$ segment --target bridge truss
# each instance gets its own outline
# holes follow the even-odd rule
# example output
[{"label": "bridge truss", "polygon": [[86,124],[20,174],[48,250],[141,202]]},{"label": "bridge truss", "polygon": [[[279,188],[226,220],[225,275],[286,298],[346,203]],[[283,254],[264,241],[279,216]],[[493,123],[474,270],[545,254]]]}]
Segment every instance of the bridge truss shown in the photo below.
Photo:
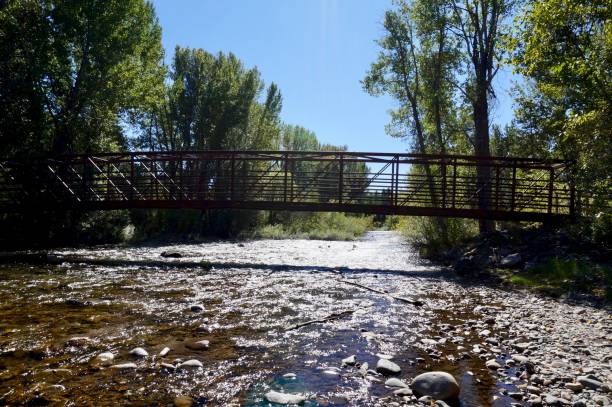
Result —
[{"label": "bridge truss", "polygon": [[[244,209],[306,211],[329,211],[507,220],[543,221],[573,216],[575,204],[575,190],[572,180],[572,164],[566,161],[546,161],[524,158],[480,157],[456,155],[434,155],[340,152],[250,151],[178,151],[174,152],[134,152],[18,159],[0,161],[0,212],[39,210],[99,210],[143,208]],[[477,176],[477,167],[486,168],[490,175],[483,183]]]}]

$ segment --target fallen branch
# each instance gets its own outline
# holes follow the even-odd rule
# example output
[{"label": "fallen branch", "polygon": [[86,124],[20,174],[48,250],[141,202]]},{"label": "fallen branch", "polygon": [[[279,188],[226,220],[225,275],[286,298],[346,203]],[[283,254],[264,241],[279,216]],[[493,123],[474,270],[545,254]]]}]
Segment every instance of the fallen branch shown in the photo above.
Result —
[{"label": "fallen branch", "polygon": [[347,310],[342,312],[332,314],[322,319],[311,320],[298,324],[287,327],[286,330],[287,331],[298,329],[305,326],[317,323],[325,323],[330,321],[335,320],[350,314],[354,313],[355,310]]},{"label": "fallen branch", "polygon": [[339,279],[338,281],[351,285],[373,292],[387,296],[398,301],[404,302],[419,307],[425,304],[419,300],[414,300],[402,297],[392,295],[385,291],[373,288],[363,285],[359,283],[349,281],[345,279]]}]

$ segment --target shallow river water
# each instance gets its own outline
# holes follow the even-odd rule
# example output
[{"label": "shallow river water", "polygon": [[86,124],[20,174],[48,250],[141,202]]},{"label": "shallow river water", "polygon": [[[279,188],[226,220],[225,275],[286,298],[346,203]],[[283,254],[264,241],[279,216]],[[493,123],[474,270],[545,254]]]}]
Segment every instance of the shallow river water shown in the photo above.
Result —
[{"label": "shallow river water", "polygon": [[[519,368],[500,374],[484,365],[492,356],[502,364],[513,351],[512,344],[527,340],[539,347],[520,349],[528,355],[546,345],[547,338],[570,333],[561,326],[528,315],[512,316],[521,304],[538,304],[540,309],[560,312],[556,302],[473,283],[462,283],[418,258],[413,249],[392,232],[371,232],[356,242],[337,242],[297,240],[204,243],[191,245],[92,248],[57,251],[57,255],[132,261],[125,266],[64,263],[52,266],[0,265],[0,404],[57,405],[171,405],[176,396],[192,397],[196,405],[269,406],[263,395],[270,390],[309,395],[306,406],[401,405],[410,401],[398,398],[384,383],[386,377],[372,374],[365,378],[355,366],[341,366],[342,359],[354,354],[359,364],[367,362],[373,370],[381,354],[387,355],[403,369],[398,377],[408,382],[417,374],[431,370],[445,370],[455,376],[461,387],[459,404],[466,406],[503,406],[523,402],[509,396],[522,382]],[[598,313],[597,326],[587,327],[605,342],[610,332],[609,318],[602,321]],[[606,347],[579,356],[580,367],[610,351]],[[532,338],[522,322],[550,327],[544,334]],[[202,369],[172,368],[186,360],[200,360]],[[112,362],[103,363],[95,357],[104,351],[115,354]],[[135,347],[143,347],[150,356],[134,357],[128,353]],[[164,259],[159,254],[169,250],[181,253],[182,258]],[[568,307],[567,315],[602,312]],[[421,308],[391,296],[424,301]],[[194,341],[209,340],[208,348],[195,350]],[[136,367],[116,369],[109,364],[135,363]],[[167,346],[171,350],[163,357],[158,353]],[[370,291],[351,282],[383,292]],[[203,309],[193,311],[192,305],[201,305]]]}]

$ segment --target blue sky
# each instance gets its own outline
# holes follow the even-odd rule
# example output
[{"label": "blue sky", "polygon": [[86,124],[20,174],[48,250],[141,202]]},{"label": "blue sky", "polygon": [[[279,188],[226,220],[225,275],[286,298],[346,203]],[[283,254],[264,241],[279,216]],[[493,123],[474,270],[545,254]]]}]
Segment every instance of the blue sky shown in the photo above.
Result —
[{"label": "blue sky", "polygon": [[[163,43],[166,50],[166,60],[169,64],[176,45],[201,48],[213,53],[221,51],[235,53],[248,67],[257,66],[266,82],[276,81],[283,95],[283,108],[281,116],[285,123],[301,125],[315,132],[320,141],[338,145],[347,145],[351,151],[395,152],[407,151],[408,143],[386,135],[383,128],[389,119],[388,110],[394,107],[394,101],[387,97],[372,97],[362,90],[360,82],[379,51],[374,41],[383,35],[382,21],[385,10],[391,7],[391,0],[153,0],[163,31]],[[502,72],[497,82],[498,99],[493,117],[496,122],[506,124],[511,118],[511,102],[507,95],[510,83],[508,74]]]}]

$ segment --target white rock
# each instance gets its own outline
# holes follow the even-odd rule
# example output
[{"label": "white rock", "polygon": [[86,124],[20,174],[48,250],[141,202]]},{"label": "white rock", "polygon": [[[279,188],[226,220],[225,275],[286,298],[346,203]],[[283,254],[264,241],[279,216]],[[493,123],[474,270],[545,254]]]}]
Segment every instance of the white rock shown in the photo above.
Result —
[{"label": "white rock", "polygon": [[306,397],[301,394],[290,394],[282,393],[274,391],[270,391],[265,394],[265,399],[272,403],[283,404],[283,405],[294,404],[299,404],[305,401]]},{"label": "white rock", "polygon": [[135,363],[131,362],[128,363],[118,364],[110,366],[111,369],[125,370],[132,369],[136,369],[137,367],[137,365]]},{"label": "white rock", "polygon": [[203,368],[203,364],[199,360],[193,359],[180,363],[178,366],[178,368]]},{"label": "white rock", "polygon": [[401,388],[405,388],[409,387],[408,384],[407,384],[401,380],[396,378],[389,378],[385,383],[386,386],[390,387]]},{"label": "white rock", "polygon": [[377,363],[376,369],[379,373],[388,374],[397,374],[401,372],[401,367],[396,364],[386,359],[379,359]]},{"label": "white rock", "polygon": [[342,366],[347,365],[351,366],[356,364],[356,357],[357,356],[353,355],[346,358],[342,359]]},{"label": "white rock", "polygon": [[137,357],[145,357],[149,356],[148,352],[144,349],[141,347],[136,347],[129,352],[130,354],[131,355]]},{"label": "white rock", "polygon": [[163,357],[167,355],[170,351],[170,348],[169,347],[165,347],[160,351],[159,356]]},{"label": "white rock", "polygon": [[103,352],[95,357],[94,360],[95,362],[103,364],[110,364],[114,359],[114,354],[110,352]]}]

